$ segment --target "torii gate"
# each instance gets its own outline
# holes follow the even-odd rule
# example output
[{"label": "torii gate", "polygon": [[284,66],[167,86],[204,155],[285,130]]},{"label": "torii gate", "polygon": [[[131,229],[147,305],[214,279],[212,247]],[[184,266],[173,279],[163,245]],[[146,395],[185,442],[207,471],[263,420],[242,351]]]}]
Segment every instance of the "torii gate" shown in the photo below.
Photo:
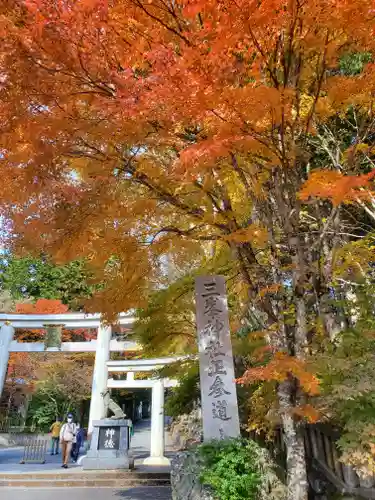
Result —
[{"label": "torii gate", "polygon": [[[134,372],[152,371],[176,360],[176,358],[163,358],[148,360],[134,360],[110,361],[110,352],[139,351],[142,347],[134,341],[119,341],[112,338],[112,327],[102,324],[100,314],[65,313],[63,314],[39,314],[35,315],[19,314],[0,314],[0,396],[4,387],[9,357],[9,352],[39,352],[48,351],[75,352],[95,352],[95,359],[92,386],[89,421],[89,435],[92,430],[92,422],[106,417],[107,410],[104,396],[108,388],[152,388],[151,439],[151,447],[150,456],[143,462],[149,465],[165,465],[170,463],[164,455],[164,387],[173,387],[178,383],[174,380],[160,379],[134,380]],[[62,325],[67,329],[82,328],[97,328],[97,339],[84,342],[62,342],[61,349],[53,348],[45,348],[44,343],[20,343],[13,340],[15,328],[43,328],[47,325]],[[131,327],[136,319],[130,314],[121,313],[116,324]],[[108,372],[124,372],[128,374],[126,380],[120,380],[108,379]]]}]

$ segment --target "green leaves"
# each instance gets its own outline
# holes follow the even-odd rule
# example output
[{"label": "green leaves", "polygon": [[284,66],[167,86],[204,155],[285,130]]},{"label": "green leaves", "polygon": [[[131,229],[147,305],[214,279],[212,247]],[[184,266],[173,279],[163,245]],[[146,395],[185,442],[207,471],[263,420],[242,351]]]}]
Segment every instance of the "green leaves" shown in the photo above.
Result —
[{"label": "green leaves", "polygon": [[67,356],[55,356],[51,362],[46,361],[41,364],[38,375],[38,380],[35,385],[35,390],[28,415],[28,419],[40,428],[44,428],[52,423],[57,416],[63,416],[69,411],[73,411],[77,416],[91,396],[93,356],[84,353]]},{"label": "green leaves", "polygon": [[26,257],[20,258],[12,257],[10,258],[3,258],[0,262],[0,286],[3,291],[8,290],[14,300],[21,300],[25,298],[30,298],[37,299],[41,298],[50,299],[59,299],[72,310],[78,310],[82,308],[83,301],[92,294],[94,288],[90,284],[90,273],[84,261],[80,260],[73,261],[63,265],[55,265],[50,261],[43,257],[38,258],[30,257]]},{"label": "green leaves", "polygon": [[317,354],[316,361],[322,394],[318,399],[318,404],[323,409],[323,413],[334,423],[342,429],[342,433],[339,445],[344,452],[349,450],[366,451],[370,443],[375,441],[372,435],[375,423],[374,417],[375,411],[375,390],[374,386],[375,370],[374,356],[375,340],[373,332],[366,328],[360,329],[363,324],[359,321],[356,329],[348,330],[336,338],[335,345],[330,345],[325,348],[325,352]]},{"label": "green leaves", "polygon": [[339,66],[340,70],[344,75],[349,76],[353,76],[359,74],[363,71],[364,66],[372,60],[372,55],[368,52],[359,52],[353,53],[345,54],[340,60]]},{"label": "green leaves", "polygon": [[221,500],[254,500],[258,499],[263,477],[259,463],[260,455],[260,447],[254,441],[250,441],[238,439],[238,440],[215,441],[199,446],[198,450],[202,458],[202,472],[200,478],[202,483],[210,486],[213,490],[217,498]]},{"label": "green leaves", "polygon": [[180,384],[172,390],[171,394],[167,397],[165,408],[166,414],[172,417],[177,417],[181,415],[190,413],[195,407],[200,400],[199,369],[197,360],[192,362],[184,363],[178,363],[166,367],[167,371],[163,370],[163,377],[177,378]]}]

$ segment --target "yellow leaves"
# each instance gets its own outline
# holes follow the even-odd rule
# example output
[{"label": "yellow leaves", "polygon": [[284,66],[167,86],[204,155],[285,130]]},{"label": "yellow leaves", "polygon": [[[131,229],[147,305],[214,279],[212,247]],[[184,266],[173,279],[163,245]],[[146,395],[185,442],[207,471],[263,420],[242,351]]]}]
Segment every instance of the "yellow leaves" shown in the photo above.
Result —
[{"label": "yellow leaves", "polygon": [[259,248],[263,248],[266,246],[268,239],[268,235],[266,229],[259,224],[255,223],[250,225],[246,228],[235,231],[228,235],[223,237],[224,240],[232,243],[239,244],[249,242],[255,247]]},{"label": "yellow leaves", "polygon": [[318,170],[313,172],[303,186],[299,194],[302,201],[307,201],[311,198],[321,198],[330,200],[334,205],[338,205],[342,203],[351,203],[360,199],[367,199],[369,196],[369,192],[364,191],[360,188],[369,187],[371,182],[375,175],[375,170],[366,175],[344,175],[338,171],[326,170]]},{"label": "yellow leaves", "polygon": [[[238,312],[234,311],[234,312],[239,318],[243,317],[243,314],[247,311],[249,295],[250,287],[248,283],[241,279],[233,283],[233,287],[230,288],[231,293],[233,293],[236,298],[236,304],[238,308]],[[235,330],[230,330],[233,331]]]},{"label": "yellow leaves", "polygon": [[245,187],[243,183],[240,179],[237,173],[230,168],[225,177],[224,182],[231,201],[232,210],[236,219],[239,223],[244,222],[249,216],[251,209],[251,202],[248,197],[246,191]]},{"label": "yellow leaves", "polygon": [[[375,474],[375,425],[370,422],[363,425],[363,421],[354,429],[351,430],[353,434],[357,434],[358,443],[355,447],[351,446],[344,449],[344,452],[340,458],[340,461],[347,465],[351,465],[360,477],[365,479],[371,477]],[[353,420],[354,427],[356,424]],[[348,432],[347,435],[351,435]]]},{"label": "yellow leaves", "polygon": [[357,155],[360,156],[364,156],[371,155],[375,152],[374,148],[369,145],[365,143],[359,143],[351,146],[345,150],[342,154],[341,159],[342,163],[349,163],[353,161]]},{"label": "yellow leaves", "polygon": [[317,101],[315,105],[315,112],[318,117],[322,120],[326,120],[326,119],[334,114],[335,110],[332,107],[330,101],[326,96],[321,96]]},{"label": "yellow leaves", "polygon": [[45,361],[39,364],[37,377],[36,390],[49,393],[52,388],[59,390],[68,397],[76,400],[89,398],[91,393],[92,378],[92,374],[94,358],[90,353],[81,356],[64,354],[63,356],[58,355],[54,356],[53,362]]},{"label": "yellow leaves", "polygon": [[375,261],[375,247],[372,242],[367,239],[362,239],[348,243],[334,252],[333,265],[333,274],[334,278],[343,277],[350,277],[350,279],[354,279],[355,277],[364,278],[366,273],[370,267]]},{"label": "yellow leaves", "polygon": [[75,158],[70,160],[70,164],[73,171],[78,173],[77,174],[81,179],[85,181],[88,180],[89,176],[89,168],[92,164],[92,161],[90,159],[83,157],[80,158]]},{"label": "yellow leaves", "polygon": [[358,152],[367,152],[370,150],[370,146],[367,144],[363,143],[359,143],[354,146],[351,147],[346,150],[346,153],[352,152],[354,150]]},{"label": "yellow leaves", "polygon": [[[311,109],[314,104],[314,97],[307,94],[302,94],[300,98],[299,107],[299,113],[301,118],[305,118],[311,113]],[[294,113],[295,115],[295,110]]]},{"label": "yellow leaves", "polygon": [[193,240],[188,237],[183,237],[177,233],[168,233],[158,237],[152,245],[152,249],[155,256],[163,256],[167,255],[168,260],[168,264],[176,273],[179,269],[183,269],[188,259],[192,263],[202,258],[202,246],[201,242]]},{"label": "yellow leaves", "polygon": [[137,165],[137,171],[146,175],[151,179],[160,179],[162,176],[162,171],[160,167],[155,159],[149,158],[147,156],[143,156],[138,160]]},{"label": "yellow leaves", "polygon": [[275,429],[274,425],[280,423],[277,415],[276,406],[277,397],[275,388],[275,384],[263,384],[255,390],[251,396],[248,405],[250,416],[249,414],[248,429],[250,431],[254,431],[258,433],[263,432],[270,438]]},{"label": "yellow leaves", "polygon": [[364,479],[369,477],[373,477],[375,473],[375,444],[370,442],[368,445],[370,451],[363,450],[347,451],[344,452],[340,459],[344,464],[353,466],[353,467],[359,476]]},{"label": "yellow leaves", "polygon": [[[317,2],[308,0],[306,7],[296,12],[285,2],[220,2],[196,0],[177,2],[175,11],[157,7],[159,2],[109,2],[105,12],[98,8],[107,2],[65,0],[64,15],[49,0],[38,1],[40,14],[49,20],[49,28],[35,33],[33,17],[23,23],[21,35],[3,66],[7,78],[3,101],[11,101],[11,107],[2,108],[3,122],[10,124],[7,145],[2,134],[2,147],[10,152],[3,162],[0,198],[15,207],[14,234],[27,233],[28,241],[64,258],[88,256],[99,278],[109,278],[110,284],[98,299],[97,309],[121,310],[143,299],[144,278],[162,255],[170,253],[178,264],[195,257],[199,246],[192,241],[196,233],[181,238],[181,232],[200,225],[199,236],[216,238],[226,231],[231,231],[230,219],[235,219],[241,229],[225,235],[218,245],[250,243],[255,250],[267,247],[268,236],[264,226],[252,224],[244,228],[254,206],[266,201],[273,189],[273,172],[283,163],[294,164],[298,153],[290,138],[300,136],[302,145],[304,128],[292,118],[298,106],[300,121],[305,122],[316,102],[311,93],[318,89],[324,49],[329,49],[328,60],[334,59],[335,41],[351,39],[343,31],[353,33],[361,26],[361,32],[371,43],[372,33],[354,10],[355,23],[347,25],[341,5],[333,4],[329,12]],[[336,204],[364,197],[360,188],[369,184],[371,178],[346,178],[337,173],[323,172],[312,177],[302,189],[301,199],[320,195]],[[354,91],[363,96],[366,80],[333,82],[341,104]],[[317,118],[331,114],[337,102],[328,87],[328,97],[320,96],[316,104]],[[176,226],[180,231],[149,246],[150,237],[166,225]],[[330,37],[334,42],[327,48],[324,35],[327,22],[337,24]],[[249,22],[264,53],[260,54],[248,32]],[[273,285],[258,292],[261,298],[279,291]],[[67,174],[67,161],[79,177],[74,184]],[[289,29],[290,20],[306,28],[304,34]],[[290,69],[283,73],[284,53],[290,56]],[[278,225],[276,214],[270,210],[270,225]],[[202,24],[190,18],[203,11]],[[290,33],[294,36],[288,43],[279,33]],[[116,261],[114,268],[105,267],[114,254]],[[231,154],[236,155],[238,168],[231,164]],[[324,67],[324,84],[331,77]],[[194,183],[198,178],[204,189],[198,189]],[[42,109],[35,109],[35,100],[40,100]],[[229,198],[231,209],[222,210]],[[200,254],[209,254],[204,243]],[[87,157],[79,158],[79,146]],[[269,257],[258,252],[264,263]],[[24,170],[13,165],[28,164]]]}]

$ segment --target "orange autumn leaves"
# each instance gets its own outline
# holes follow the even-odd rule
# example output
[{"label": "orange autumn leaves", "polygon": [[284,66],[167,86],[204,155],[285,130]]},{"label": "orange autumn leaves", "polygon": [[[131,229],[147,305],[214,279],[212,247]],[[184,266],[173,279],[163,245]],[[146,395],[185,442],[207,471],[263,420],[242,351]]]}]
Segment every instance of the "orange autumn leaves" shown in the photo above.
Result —
[{"label": "orange autumn leaves", "polygon": [[337,206],[343,203],[352,203],[361,200],[368,200],[375,194],[371,182],[375,176],[375,170],[363,175],[345,175],[338,171],[323,170],[319,170],[312,173],[300,192],[300,199],[306,202],[312,198],[318,198],[327,199],[331,201],[333,205]]},{"label": "orange autumn leaves", "polygon": [[[58,314],[68,312],[68,307],[59,300],[47,299],[39,299],[34,303],[16,303],[16,314]],[[21,342],[43,342],[45,335],[45,331],[42,329],[17,329],[16,336],[17,340]]]},{"label": "orange autumn leaves", "polygon": [[[174,235],[226,241],[240,253],[248,241],[254,250],[265,249],[271,231],[248,220],[259,202],[275,195],[272,173],[299,171],[297,137],[316,132],[316,121],[346,110],[349,105],[373,99],[375,77],[333,80],[328,76],[336,66],[343,45],[350,51],[366,46],[372,52],[375,46],[373,13],[368,3],[340,0],[328,4],[311,0],[302,3],[279,0],[249,1],[177,0],[170,11],[162,1],[117,0],[107,4],[108,9],[94,10],[105,2],[29,0],[31,22],[16,22],[13,35],[19,38],[7,68],[7,108],[0,110],[8,129],[1,136],[3,172],[0,194],[14,210],[16,233],[25,235],[25,241],[59,254],[89,257],[99,270],[112,255],[117,256],[103,278],[112,282],[94,298],[96,309],[112,314],[140,304],[144,297],[144,277],[153,282],[149,263],[165,252],[160,245],[145,246],[151,235],[166,227],[176,228]],[[327,169],[314,172],[301,191],[301,200],[318,197],[330,200],[335,205],[368,195],[362,189],[371,189],[371,175],[355,177]],[[278,353],[268,366],[249,370],[242,379],[283,381],[293,376],[306,394],[315,395],[319,383],[301,360]],[[248,282],[256,282],[265,307],[282,286],[267,276],[269,255],[257,253],[256,268]],[[296,212],[293,183],[288,183],[288,204],[278,203],[279,213],[288,212],[276,223],[277,212],[267,210],[276,235],[288,216]],[[228,194],[228,171],[236,169],[236,185],[244,175],[244,190]],[[43,96],[39,109],[27,96]],[[73,186],[69,169],[73,170],[81,182]],[[230,161],[229,152],[244,160],[237,165]],[[168,246],[182,247],[176,237]],[[233,206],[244,207],[240,218]],[[17,132],[12,124],[18,112]],[[9,32],[2,42],[9,45]],[[44,234],[38,243],[36,233]],[[191,128],[192,134],[182,133]]]},{"label": "orange autumn leaves", "polygon": [[[296,379],[302,391],[309,397],[313,397],[319,395],[319,380],[309,369],[308,365],[305,361],[278,351],[269,362],[264,366],[259,366],[248,369],[241,378],[237,379],[237,383],[245,385],[250,385],[261,381],[266,382],[272,382],[281,383],[287,380]],[[294,408],[293,412],[297,415],[306,419],[311,423],[316,422],[319,418],[319,413],[312,405],[308,404],[301,404]]]},{"label": "orange autumn leaves", "polygon": [[20,303],[16,304],[16,313],[21,314],[62,314],[68,312],[68,307],[59,300],[55,299],[39,299],[34,303]]},{"label": "orange autumn leaves", "polygon": [[[69,308],[58,299],[42,299],[37,300],[35,303],[20,303],[16,304],[16,314],[63,314],[68,312]],[[87,329],[81,328],[72,330],[63,329],[62,334],[62,339],[64,342],[75,341],[88,341],[96,337],[96,333],[95,329]],[[17,340],[23,342],[43,342],[45,335],[45,331],[42,329],[17,329],[16,336]]]},{"label": "orange autumn leaves", "polygon": [[[266,132],[285,123],[284,137],[298,135],[314,113],[319,116],[318,104],[323,100],[330,101],[331,89],[323,89],[316,97],[310,93],[316,86],[314,68],[326,69],[318,55],[324,52],[327,26],[334,27],[326,50],[327,68],[337,63],[340,48],[351,39],[361,40],[365,36],[367,46],[374,45],[371,28],[372,13],[362,4],[353,9],[350,1],[343,0],[331,7],[335,14],[318,2],[305,2],[303,9],[285,1],[239,2],[182,0],[173,2],[173,10],[166,9],[163,2],[137,2],[125,0],[108,3],[94,0],[83,2],[67,1],[54,3],[44,0],[27,0],[28,20],[15,23],[13,36],[19,37],[24,50],[33,56],[22,59],[18,47],[9,69],[9,81],[14,80],[11,97],[16,108],[21,105],[20,95],[42,95],[44,104],[31,115],[25,112],[19,120],[19,140],[13,132],[4,143],[9,180],[0,189],[6,190],[12,179],[37,191],[40,185],[46,186],[43,195],[44,204],[29,207],[41,217],[29,217],[24,213],[17,224],[35,244],[34,232],[52,233],[42,241],[63,255],[73,252],[96,258],[99,268],[108,257],[105,245],[97,244],[104,231],[108,245],[110,227],[121,227],[119,220],[126,220],[125,228],[111,230],[118,254],[118,241],[128,229],[130,217],[136,212],[132,200],[118,201],[105,196],[105,188],[112,189],[116,184],[110,173],[120,165],[134,161],[139,182],[162,193],[157,208],[159,214],[168,201],[177,197],[173,180],[210,178],[212,167],[227,168],[223,159],[231,152],[247,155],[266,169],[293,162],[295,143],[286,144],[284,159]],[[326,196],[334,203],[356,196],[364,179],[344,176],[327,170],[320,176],[314,173],[300,196]],[[305,26],[306,33],[297,33],[290,42],[303,66],[298,89],[288,78],[283,85],[274,81],[281,71],[276,62],[284,60],[279,32],[289,32],[289,26]],[[239,245],[249,240],[262,249],[269,237],[262,227],[235,227],[229,234],[219,236],[224,241]],[[213,201],[202,218],[206,225],[221,224],[222,216],[217,214],[215,197],[223,181],[220,176],[216,185],[204,195]],[[62,170],[69,164],[85,182],[83,192],[63,181],[70,177]],[[201,214],[203,201],[195,208],[190,198],[180,196],[175,206],[178,210],[189,209],[189,214]],[[135,161],[135,153],[129,159],[118,154],[122,149],[118,144],[128,144],[141,149],[142,157]],[[101,199],[100,207],[90,208],[91,225],[80,219],[87,195],[89,208],[94,201]],[[114,287],[106,291],[108,300],[98,299],[97,305],[115,304],[117,283],[114,277]],[[197,123],[197,132],[189,142],[181,140],[181,129]],[[135,262],[149,262],[148,256],[137,247],[132,252]],[[13,166],[26,158],[31,177],[25,177],[25,169],[17,169]],[[262,190],[261,171],[251,176],[258,192]],[[147,217],[149,196],[141,198],[142,216]],[[123,302],[133,296],[138,299],[137,288],[133,287],[124,294]],[[69,206],[69,211],[53,217],[56,206]],[[363,79],[357,83],[357,94],[362,94],[367,84]],[[66,231],[64,216],[76,220]],[[128,281],[129,270],[124,266],[123,281]],[[130,251],[124,248],[122,254],[129,260]],[[248,205],[241,195],[237,205]],[[228,211],[220,210],[225,216],[236,218]],[[54,242],[57,234],[63,234],[63,240]],[[10,196],[12,206],[15,191],[12,186]],[[31,65],[33,58],[44,63]],[[81,152],[80,143],[89,144]],[[36,174],[40,182],[30,182]],[[134,173],[126,172],[129,182]],[[178,186],[178,193],[184,193],[183,186]],[[18,189],[20,202],[24,190]],[[269,62],[266,54],[275,54]],[[176,156],[170,155],[170,149],[176,150]],[[31,80],[34,88],[27,92]]]},{"label": "orange autumn leaves", "polygon": [[36,372],[38,368],[38,358],[29,353],[24,353],[10,353],[8,364],[7,378],[6,382],[8,386],[13,386],[22,383],[25,388],[32,391],[34,388],[34,381],[36,378]]},{"label": "orange autumn leaves", "polygon": [[30,353],[25,353],[19,352],[21,353],[11,353],[8,364],[8,377],[13,377],[11,378],[20,377],[30,379],[32,376],[33,372],[32,368],[33,364],[30,359]]}]

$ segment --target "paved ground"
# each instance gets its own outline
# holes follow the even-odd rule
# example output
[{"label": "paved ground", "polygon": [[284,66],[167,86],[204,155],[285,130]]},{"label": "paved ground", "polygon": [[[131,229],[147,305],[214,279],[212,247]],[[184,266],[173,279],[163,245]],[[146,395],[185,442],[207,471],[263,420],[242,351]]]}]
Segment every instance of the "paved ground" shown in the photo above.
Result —
[{"label": "paved ground", "polygon": [[[26,472],[37,472],[35,471],[45,472],[51,470],[55,470],[60,468],[62,463],[61,455],[54,456],[46,455],[46,464],[26,464],[22,465],[20,464],[23,454],[23,448],[10,448],[8,449],[0,449],[0,472],[4,473],[9,472],[19,473]],[[75,464],[71,464],[70,467],[73,468],[79,467]]]},{"label": "paved ground", "polygon": [[[44,472],[58,470],[64,471],[61,467],[61,455],[55,456],[47,455],[45,464],[32,464],[20,465],[23,453],[23,448],[19,448],[0,449],[0,473]],[[131,442],[131,451],[135,459],[136,465],[140,465],[143,459],[149,455],[151,435],[150,428],[150,421],[146,420],[139,423],[135,426],[135,432]],[[168,433],[166,433],[166,455],[169,456],[168,449],[170,449],[168,441]],[[70,470],[79,468],[78,464],[70,464]]]},{"label": "paved ground", "polygon": [[137,487],[124,490],[114,490],[105,488],[101,489],[77,489],[73,488],[65,489],[47,489],[27,490],[15,488],[1,488],[0,492],[1,500],[32,500],[66,500],[68,498],[71,500],[171,500],[171,493],[169,487]]},{"label": "paved ground", "polygon": [[151,439],[151,423],[148,419],[140,422],[135,425],[134,431],[134,435],[131,441],[131,450],[135,457],[140,458],[146,458],[149,454]]},{"label": "paved ground", "polygon": [[[150,487],[144,486],[122,489],[98,488],[68,488],[35,489],[13,488],[0,488],[0,500],[52,500],[68,500],[114,500],[172,500],[170,487]],[[57,471],[63,475],[69,472],[80,474],[81,468],[75,464],[71,464],[69,471],[61,469],[61,456],[52,456],[48,455],[46,465],[36,464],[19,465],[23,452],[23,448],[11,448],[9,449],[0,449],[0,473],[41,472]],[[143,459],[149,455],[151,434],[150,433],[150,421],[143,421],[136,426],[134,435],[131,444],[131,450],[136,459],[136,468],[140,470],[149,468],[142,465]],[[171,449],[168,445],[168,433],[166,433],[166,455],[171,456]],[[156,472],[160,470],[165,472],[167,468],[151,468]]]}]

